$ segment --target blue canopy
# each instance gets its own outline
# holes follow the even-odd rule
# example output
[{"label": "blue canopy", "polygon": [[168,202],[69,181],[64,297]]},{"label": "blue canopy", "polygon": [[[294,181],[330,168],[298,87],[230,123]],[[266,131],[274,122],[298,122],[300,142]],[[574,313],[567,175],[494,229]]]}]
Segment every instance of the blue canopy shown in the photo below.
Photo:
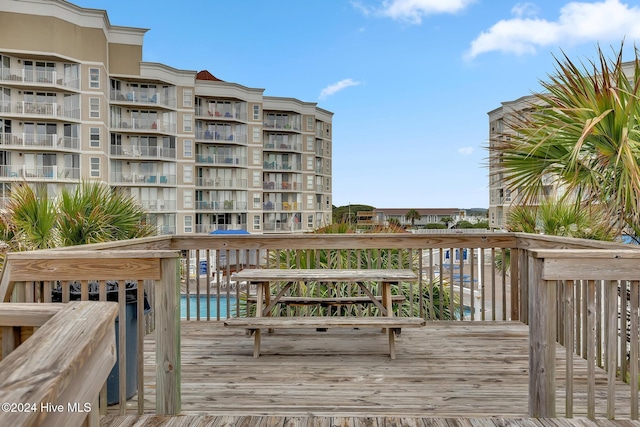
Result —
[{"label": "blue canopy", "polygon": [[234,230],[225,230],[220,229],[210,232],[211,235],[219,235],[223,234],[228,235],[234,234],[239,235],[244,235],[251,234],[247,231],[242,229]]}]

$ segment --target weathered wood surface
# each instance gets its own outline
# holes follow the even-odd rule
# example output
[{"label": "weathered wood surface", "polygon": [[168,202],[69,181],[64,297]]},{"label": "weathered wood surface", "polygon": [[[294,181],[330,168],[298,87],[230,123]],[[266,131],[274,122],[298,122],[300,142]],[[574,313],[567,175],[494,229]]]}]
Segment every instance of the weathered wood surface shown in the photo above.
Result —
[{"label": "weathered wood surface", "polygon": [[[117,304],[101,302],[77,302],[68,304],[48,321],[28,340],[21,345],[0,363],[0,403],[33,404],[32,411],[18,410],[14,412],[3,410],[0,414],[0,426],[61,426],[80,425],[88,414],[68,410],[67,403],[92,403],[96,398],[116,360],[115,351],[115,336],[113,326],[117,311]],[[64,410],[53,413],[41,410],[41,404],[63,405]]]},{"label": "weathered wood surface", "polygon": [[147,415],[140,417],[133,416],[121,417],[109,416],[101,419],[100,427],[259,427],[433,427],[590,427],[639,427],[640,423],[631,421],[589,420],[581,418],[571,419],[496,418],[470,418],[466,417],[454,418],[432,417],[428,418],[416,417],[387,417],[383,416],[363,417],[317,416],[312,415],[287,417],[283,416],[217,416],[211,415],[164,417]]},{"label": "weathered wood surface", "polygon": [[281,317],[267,317],[231,318],[224,321],[224,325],[228,327],[238,327],[250,329],[256,329],[260,328],[264,329],[271,328],[275,329],[282,328],[286,329],[307,328],[392,328],[415,327],[425,326],[426,321],[419,317],[382,317],[372,316],[368,317],[346,316],[283,316]]},{"label": "weathered wood surface", "polygon": [[260,281],[294,281],[317,282],[387,282],[410,281],[417,281],[418,277],[412,270],[404,269],[245,269],[231,275],[232,280],[257,282]]},{"label": "weathered wood surface", "polygon": [[[374,416],[399,417],[475,417],[528,418],[528,327],[520,322],[430,322],[425,327],[403,329],[397,350],[397,359],[393,362],[381,349],[387,346],[387,336],[376,330],[337,329],[331,333],[297,330],[271,334],[262,345],[263,357],[253,359],[253,344],[240,329],[225,328],[221,322],[182,322],[181,338],[182,356],[182,414],[201,414],[237,416],[270,416],[259,419],[265,422],[272,417],[307,417],[311,414],[329,417]],[[574,416],[586,417],[587,365],[582,358],[574,356]],[[147,413],[152,412],[155,399],[155,343],[153,333],[145,339],[145,396]],[[564,413],[565,350],[557,345],[558,416]],[[606,373],[596,368],[597,388],[596,417],[605,417],[607,402]],[[619,383],[615,391],[616,419],[629,419],[629,387]]]},{"label": "weathered wood surface", "polygon": [[33,326],[37,327],[42,325],[56,314],[66,307],[59,304],[37,304],[13,303],[11,304],[2,304],[0,307],[0,326],[12,327],[29,326]]}]

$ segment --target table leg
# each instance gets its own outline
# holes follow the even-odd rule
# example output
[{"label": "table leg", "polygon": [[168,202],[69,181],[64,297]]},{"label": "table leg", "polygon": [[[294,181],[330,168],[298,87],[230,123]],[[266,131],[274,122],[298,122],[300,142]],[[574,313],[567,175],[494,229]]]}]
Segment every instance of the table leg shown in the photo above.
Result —
[{"label": "table leg", "polygon": [[[391,294],[391,282],[382,282],[382,304],[386,309],[387,313],[387,317],[393,317],[392,303]],[[391,360],[396,358],[395,349],[395,333],[393,328],[388,328],[387,332],[389,337],[389,351]]]},{"label": "table leg", "polygon": [[[263,309],[264,301],[263,301],[265,293],[269,288],[262,282],[257,282],[256,309],[256,317],[263,317]],[[261,329],[259,328],[254,331],[254,348],[253,357],[255,358],[259,357],[260,352],[261,340]]]}]

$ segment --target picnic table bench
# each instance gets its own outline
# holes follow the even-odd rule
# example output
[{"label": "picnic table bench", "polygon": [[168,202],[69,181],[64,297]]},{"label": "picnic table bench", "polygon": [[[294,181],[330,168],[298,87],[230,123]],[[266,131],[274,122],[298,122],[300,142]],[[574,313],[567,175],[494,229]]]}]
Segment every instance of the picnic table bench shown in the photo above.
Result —
[{"label": "picnic table bench", "polygon": [[[391,284],[417,281],[418,277],[413,271],[406,269],[246,269],[232,274],[232,279],[239,281],[246,281],[257,285],[257,293],[255,299],[257,305],[255,317],[231,318],[224,322],[225,326],[246,328],[249,333],[254,335],[254,358],[260,355],[261,329],[282,329],[305,328],[325,329],[334,328],[381,328],[388,331],[389,339],[389,352],[391,359],[395,359],[395,336],[399,334],[402,327],[417,327],[426,325],[424,319],[417,317],[397,317],[393,315],[392,303],[404,301],[404,297],[391,295]],[[269,316],[275,304],[318,304],[323,305],[358,304],[372,304],[379,308],[380,316]],[[301,282],[332,282],[357,284],[365,296],[347,297],[298,297],[286,295],[293,284]],[[285,282],[278,293],[272,297],[270,283]],[[380,283],[380,295],[375,295],[371,289],[371,283]]]}]

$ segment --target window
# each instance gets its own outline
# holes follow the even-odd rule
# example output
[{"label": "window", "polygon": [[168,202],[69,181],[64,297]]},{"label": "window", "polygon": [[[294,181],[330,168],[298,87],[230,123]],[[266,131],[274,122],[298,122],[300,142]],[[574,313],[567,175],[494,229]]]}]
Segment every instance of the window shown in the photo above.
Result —
[{"label": "window", "polygon": [[258,215],[254,215],[253,218],[253,229],[256,230],[260,230],[260,216]]},{"label": "window", "polygon": [[254,171],[253,174],[253,186],[256,187],[261,187],[261,173],[258,171]]},{"label": "window", "polygon": [[183,107],[192,107],[193,91],[190,89],[184,89],[183,92]]},{"label": "window", "polygon": [[99,89],[100,87],[100,69],[98,68],[89,68],[89,80],[90,88],[95,89]]},{"label": "window", "polygon": [[313,228],[313,215],[308,215],[307,218],[307,227],[309,228]]},{"label": "window", "polygon": [[253,164],[255,165],[259,165],[261,162],[261,152],[258,150],[254,150],[253,153]]},{"label": "window", "polygon": [[192,183],[193,181],[193,166],[191,165],[184,165],[183,170],[183,178],[185,183]]},{"label": "window", "polygon": [[260,209],[261,205],[261,197],[260,193],[253,193],[253,208],[256,209]]},{"label": "window", "polygon": [[312,136],[307,136],[307,140],[306,147],[307,151],[313,151],[314,149],[314,142],[315,138]]},{"label": "window", "polygon": [[261,134],[261,129],[258,127],[253,127],[253,142],[258,142],[258,144],[261,140],[261,137],[260,132]]},{"label": "window", "polygon": [[313,176],[307,176],[307,189],[309,190],[313,190],[314,186],[313,185]]},{"label": "window", "polygon": [[188,215],[184,217],[184,232],[187,233],[192,233],[193,231],[193,217],[190,215]]},{"label": "window", "polygon": [[258,105],[253,105],[253,120],[260,120],[260,106]]},{"label": "window", "polygon": [[183,195],[183,205],[185,209],[189,209],[193,208],[193,192],[191,191],[185,191]]},{"label": "window", "polygon": [[330,178],[326,178],[326,191],[329,192],[330,190]]},{"label": "window", "polygon": [[312,195],[307,195],[307,209],[313,209],[314,205],[314,196]]},{"label": "window", "polygon": [[308,156],[307,159],[307,170],[313,171],[314,169],[314,159],[312,156]]},{"label": "window", "polygon": [[94,157],[90,158],[90,177],[100,178],[100,158],[98,157]]},{"label": "window", "polygon": [[314,127],[314,124],[315,120],[313,116],[308,116],[307,119],[307,126],[306,124],[307,131],[313,131]]},{"label": "window", "polygon": [[184,139],[183,148],[183,157],[188,158],[194,157],[193,156],[193,141],[189,139],[185,140]]},{"label": "window", "polygon": [[98,98],[90,98],[90,117],[93,118],[99,118],[100,116],[100,99]]},{"label": "window", "polygon": [[192,115],[190,114],[185,114],[183,117],[183,131],[186,132],[192,132]]},{"label": "window", "polygon": [[90,147],[95,148],[99,148],[100,146],[100,128],[95,127],[91,127],[90,130]]}]

